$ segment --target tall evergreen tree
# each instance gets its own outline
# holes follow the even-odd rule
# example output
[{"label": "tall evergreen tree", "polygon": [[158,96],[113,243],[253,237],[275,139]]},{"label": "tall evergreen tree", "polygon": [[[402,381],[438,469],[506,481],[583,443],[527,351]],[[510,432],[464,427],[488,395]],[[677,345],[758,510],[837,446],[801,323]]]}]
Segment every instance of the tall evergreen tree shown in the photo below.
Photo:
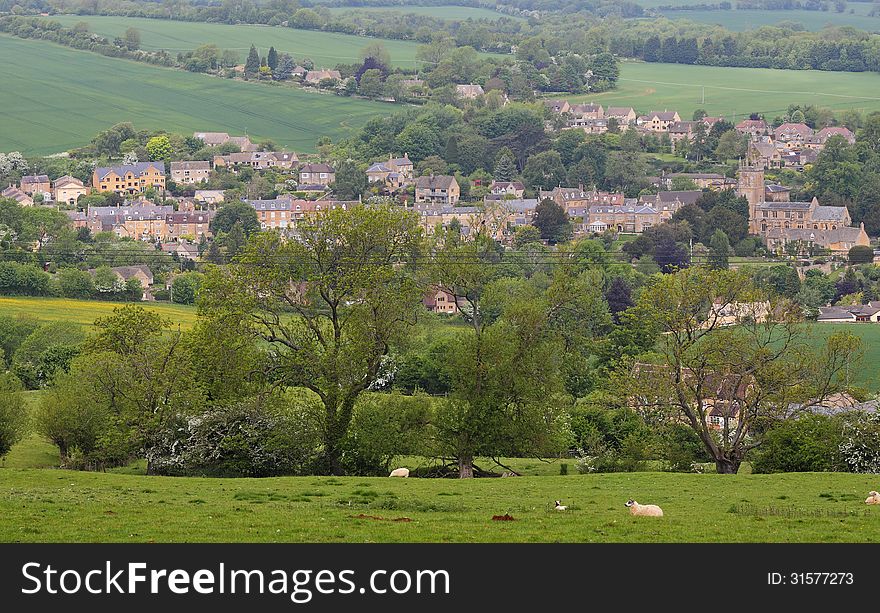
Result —
[{"label": "tall evergreen tree", "polygon": [[448,139],[446,144],[444,156],[445,161],[450,164],[457,164],[459,161],[458,138],[456,135],[451,135]]},{"label": "tall evergreen tree", "polygon": [[535,215],[532,224],[540,230],[541,238],[552,244],[565,241],[571,238],[572,229],[570,220],[567,213],[561,206],[551,199],[544,199],[535,207]]},{"label": "tall evergreen tree", "polygon": [[619,314],[634,305],[632,298],[630,286],[625,278],[619,276],[613,278],[605,292],[605,298],[608,304],[609,310],[615,323],[619,323]]},{"label": "tall evergreen tree", "polygon": [[273,78],[279,81],[286,80],[292,77],[293,71],[295,67],[295,64],[290,54],[283,53],[279,56],[277,69],[273,69]]},{"label": "tall evergreen tree", "polygon": [[494,179],[498,181],[512,181],[517,173],[517,168],[515,159],[512,153],[509,149],[505,148],[500,151],[497,157],[493,173]]},{"label": "tall evergreen tree", "polygon": [[259,55],[254,45],[252,44],[246,61],[244,71],[245,77],[256,75],[259,71],[261,63]]},{"label": "tall evergreen tree", "polygon": [[267,59],[267,63],[268,67],[274,71],[277,67],[279,62],[277,51],[275,49],[273,45],[268,52]]}]

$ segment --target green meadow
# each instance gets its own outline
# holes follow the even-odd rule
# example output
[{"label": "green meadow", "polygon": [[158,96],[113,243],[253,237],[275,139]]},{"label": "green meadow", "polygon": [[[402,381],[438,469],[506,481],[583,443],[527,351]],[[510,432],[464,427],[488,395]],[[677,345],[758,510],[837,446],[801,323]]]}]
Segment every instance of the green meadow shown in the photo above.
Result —
[{"label": "green meadow", "polygon": [[[165,49],[173,54],[193,49],[204,44],[215,44],[224,49],[238,50],[242,64],[252,43],[256,45],[264,55],[272,45],[279,52],[288,52],[298,61],[308,57],[319,67],[331,68],[339,63],[353,63],[360,60],[360,50],[378,39],[343,34],[279,27],[255,25],[237,25],[109,16],[95,16],[61,15],[50,18],[70,27],[79,22],[89,23],[92,32],[112,39],[123,34],[130,27],[136,28],[141,34],[142,48],[146,50]],[[418,65],[415,54],[418,43],[413,42],[381,39],[381,43],[386,47],[395,65],[412,68]]]},{"label": "green meadow", "polygon": [[[686,20],[714,25],[720,25],[732,31],[743,31],[756,29],[765,26],[774,26],[784,22],[794,22],[802,24],[805,30],[818,31],[828,26],[851,27],[872,32],[880,31],[880,16],[868,16],[869,11],[874,7],[871,3],[849,2],[845,11],[841,13],[835,11],[791,10],[698,10],[688,10],[660,11],[663,16],[673,20]],[[671,5],[675,3],[665,0],[661,2],[652,2],[640,1],[639,4]],[[684,4],[698,4],[690,1]]]},{"label": "green meadow", "polygon": [[[67,321],[86,326],[92,326],[97,318],[112,315],[113,310],[123,305],[123,303],[61,298],[0,296],[0,316],[23,316],[32,317],[42,322]],[[163,302],[146,302],[141,304],[147,309],[155,312],[186,329],[190,328],[196,323],[196,307]]]},{"label": "green meadow", "polygon": [[[299,477],[256,479],[171,478],[39,469],[0,468],[0,542],[876,542],[880,541],[880,508],[863,504],[868,491],[877,488],[876,475],[817,473],[730,476],[709,474],[628,473],[556,476],[528,476],[504,479],[422,479]],[[631,517],[623,504],[630,498],[662,506],[663,518]],[[552,507],[557,498],[570,507],[562,513]],[[493,521],[495,515],[511,515],[514,521]]]},{"label": "green meadow", "polygon": [[132,122],[137,129],[162,129],[186,134],[195,131],[224,131],[236,134],[248,134],[255,140],[268,139],[295,151],[314,152],[317,139],[326,135],[336,140],[350,133],[376,115],[393,113],[397,108],[388,104],[305,91],[297,88],[235,81],[98,55],[36,40],[26,40],[0,35],[0,56],[11,61],[0,62],[0,81],[14,86],[0,87],[0,108],[4,109],[0,132],[0,151],[18,150],[28,154],[51,154],[84,145],[98,132],[120,122]]},{"label": "green meadow", "polygon": [[623,62],[621,66],[621,74],[617,89],[605,93],[565,97],[570,101],[595,101],[607,106],[632,106],[639,112],[646,113],[652,110],[677,110],[684,119],[690,119],[694,109],[703,108],[711,115],[738,121],[748,117],[749,113],[764,113],[770,118],[785,111],[793,103],[813,104],[837,110],[856,109],[867,111],[880,110],[880,74],[723,67],[635,62]]},{"label": "green meadow", "polygon": [[330,12],[337,13],[355,10],[369,12],[397,12],[409,15],[416,15],[433,17],[452,21],[459,20],[478,20],[482,19],[494,21],[503,18],[520,19],[524,18],[503,14],[487,8],[481,8],[462,6],[448,5],[446,6],[401,6],[367,7],[348,6],[344,7],[330,7]]}]

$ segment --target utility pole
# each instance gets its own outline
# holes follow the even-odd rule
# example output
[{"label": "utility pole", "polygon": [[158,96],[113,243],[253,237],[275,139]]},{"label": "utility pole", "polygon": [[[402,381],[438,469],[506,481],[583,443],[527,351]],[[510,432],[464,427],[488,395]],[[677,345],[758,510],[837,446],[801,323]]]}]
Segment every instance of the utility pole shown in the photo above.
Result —
[{"label": "utility pole", "polygon": [[705,86],[702,86],[702,91],[701,104],[705,105]]}]

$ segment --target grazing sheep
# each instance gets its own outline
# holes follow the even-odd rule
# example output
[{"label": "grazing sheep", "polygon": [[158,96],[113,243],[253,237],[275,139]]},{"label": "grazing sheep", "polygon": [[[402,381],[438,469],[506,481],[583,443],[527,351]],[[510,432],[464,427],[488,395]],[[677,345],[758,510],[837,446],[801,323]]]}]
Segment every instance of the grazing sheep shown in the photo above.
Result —
[{"label": "grazing sheep", "polygon": [[555,510],[560,511],[565,511],[569,508],[568,507],[564,505],[562,505],[560,500],[556,500],[555,503]]},{"label": "grazing sheep", "polygon": [[401,477],[405,478],[409,477],[410,471],[406,468],[399,468],[392,471],[389,476],[392,477]]},{"label": "grazing sheep", "polygon": [[865,501],[866,504],[871,505],[880,504],[880,494],[876,491],[869,492],[869,497]]},{"label": "grazing sheep", "polygon": [[624,505],[629,507],[631,515],[638,516],[644,516],[663,517],[663,510],[657,505],[642,505],[631,499]]}]

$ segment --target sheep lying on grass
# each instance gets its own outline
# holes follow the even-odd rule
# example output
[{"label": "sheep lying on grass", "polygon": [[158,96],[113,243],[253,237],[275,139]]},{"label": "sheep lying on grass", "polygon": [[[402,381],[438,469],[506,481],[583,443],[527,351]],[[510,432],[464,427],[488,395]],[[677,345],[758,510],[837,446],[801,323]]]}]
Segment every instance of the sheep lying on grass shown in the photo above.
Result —
[{"label": "sheep lying on grass", "polygon": [[866,504],[871,505],[880,504],[880,494],[876,491],[869,492],[869,497],[865,501]]},{"label": "sheep lying on grass", "polygon": [[392,477],[402,477],[404,478],[409,477],[410,470],[406,468],[399,468],[392,471],[389,476]]},{"label": "sheep lying on grass", "polygon": [[625,503],[625,506],[629,507],[631,515],[638,516],[644,516],[663,517],[663,510],[657,505],[641,505],[632,499]]},{"label": "sheep lying on grass", "polygon": [[569,508],[565,505],[562,505],[560,500],[556,500],[555,503],[555,510],[560,511],[565,511]]}]

